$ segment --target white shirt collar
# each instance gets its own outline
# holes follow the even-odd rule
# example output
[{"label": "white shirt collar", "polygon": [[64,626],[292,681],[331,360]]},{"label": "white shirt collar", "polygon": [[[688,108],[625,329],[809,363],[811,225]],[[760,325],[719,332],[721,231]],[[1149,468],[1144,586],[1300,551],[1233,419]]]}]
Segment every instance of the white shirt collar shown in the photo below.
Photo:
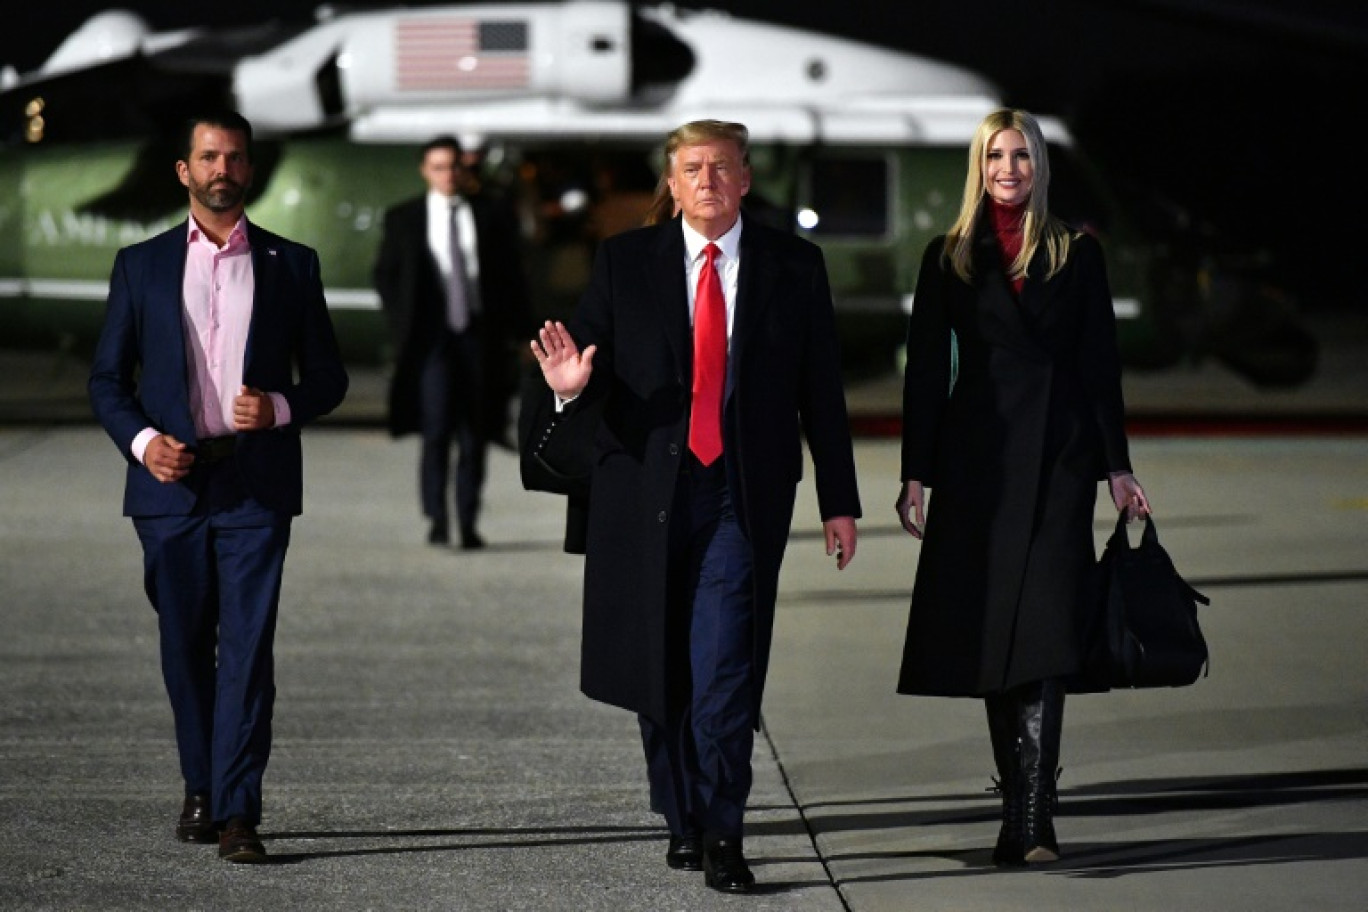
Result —
[{"label": "white shirt collar", "polygon": [[429,190],[427,194],[428,205],[429,209],[443,209],[458,208],[465,203],[464,197],[458,194],[448,197],[433,191]]},{"label": "white shirt collar", "polygon": [[[739,243],[742,230],[742,217],[739,213],[737,219],[730,229],[715,241],[726,260],[737,261],[739,254]],[[691,263],[701,255],[704,248],[710,241],[690,226],[687,221],[681,218],[681,221],[688,260]]]}]

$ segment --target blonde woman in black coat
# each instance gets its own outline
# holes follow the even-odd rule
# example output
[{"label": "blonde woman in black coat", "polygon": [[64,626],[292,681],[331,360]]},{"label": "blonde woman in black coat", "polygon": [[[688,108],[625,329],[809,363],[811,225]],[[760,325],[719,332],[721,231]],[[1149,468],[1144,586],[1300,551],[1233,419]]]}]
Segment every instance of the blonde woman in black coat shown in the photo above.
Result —
[{"label": "blonde woman in black coat", "polygon": [[900,493],[895,506],[904,529],[922,541],[898,689],[905,694],[983,698],[1003,802],[1002,827],[992,860],[1001,867],[1052,861],[1060,856],[1052,820],[1066,678],[1081,667],[1077,617],[1082,585],[1095,558],[1092,525],[1098,482],[1107,480],[1114,505],[1134,519],[1150,507],[1129,463],[1113,310],[1101,247],[1093,236],[1074,231],[1048,212],[1049,161],[1039,121],[1026,111],[1002,109],[987,115],[972,138],[962,210],[947,234],[932,241],[924,254],[908,328]]}]

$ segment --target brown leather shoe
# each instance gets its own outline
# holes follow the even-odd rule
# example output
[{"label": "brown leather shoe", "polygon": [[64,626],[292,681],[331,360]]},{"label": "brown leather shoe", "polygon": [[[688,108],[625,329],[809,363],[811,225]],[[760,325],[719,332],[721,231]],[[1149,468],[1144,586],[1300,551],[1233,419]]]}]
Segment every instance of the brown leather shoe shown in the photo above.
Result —
[{"label": "brown leather shoe", "polygon": [[219,839],[219,856],[227,861],[238,863],[261,863],[267,861],[267,853],[253,826],[240,817],[229,818]]},{"label": "brown leather shoe", "polygon": [[184,842],[210,844],[218,841],[218,830],[213,821],[210,806],[210,796],[206,794],[193,794],[186,797],[175,830],[177,839]]}]

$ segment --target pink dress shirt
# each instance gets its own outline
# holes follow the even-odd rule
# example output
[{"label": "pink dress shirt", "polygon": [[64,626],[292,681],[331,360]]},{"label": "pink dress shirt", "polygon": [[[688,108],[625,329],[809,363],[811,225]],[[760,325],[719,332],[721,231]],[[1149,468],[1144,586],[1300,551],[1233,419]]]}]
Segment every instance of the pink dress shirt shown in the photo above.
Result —
[{"label": "pink dress shirt", "polygon": [[[189,220],[185,266],[182,289],[183,323],[189,378],[189,400],[198,438],[234,435],[233,402],[241,388],[254,296],[254,277],[245,216],[241,217],[222,248],[202,231],[192,216]],[[289,424],[289,405],[282,394],[268,391],[274,406],[276,426]],[[161,431],[146,427],[134,441],[131,451],[142,462],[148,442]]]}]

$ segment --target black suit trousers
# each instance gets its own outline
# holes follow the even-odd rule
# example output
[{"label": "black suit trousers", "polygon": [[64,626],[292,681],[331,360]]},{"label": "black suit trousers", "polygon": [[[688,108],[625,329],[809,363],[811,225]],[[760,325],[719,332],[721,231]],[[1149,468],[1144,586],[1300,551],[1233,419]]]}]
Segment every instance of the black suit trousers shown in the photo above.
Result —
[{"label": "black suit trousers", "polygon": [[483,388],[481,344],[474,326],[470,330],[459,334],[444,330],[424,358],[420,382],[420,430],[421,434],[420,491],[424,514],[436,523],[447,524],[449,515],[447,501],[452,480],[450,452],[454,441],[459,451],[454,478],[456,513],[461,530],[474,531],[478,517],[486,473],[487,438],[485,432],[481,392]]}]

